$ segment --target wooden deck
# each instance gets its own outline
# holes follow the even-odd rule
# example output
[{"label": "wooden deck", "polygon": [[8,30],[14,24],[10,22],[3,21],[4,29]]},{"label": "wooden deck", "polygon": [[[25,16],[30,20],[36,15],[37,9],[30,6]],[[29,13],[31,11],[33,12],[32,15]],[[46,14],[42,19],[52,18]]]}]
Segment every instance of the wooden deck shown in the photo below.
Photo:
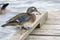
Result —
[{"label": "wooden deck", "polygon": [[44,25],[42,26],[40,27],[42,28],[37,28],[28,36],[29,37],[24,40],[60,40],[60,12],[58,11],[49,11],[48,14],[48,19]]}]

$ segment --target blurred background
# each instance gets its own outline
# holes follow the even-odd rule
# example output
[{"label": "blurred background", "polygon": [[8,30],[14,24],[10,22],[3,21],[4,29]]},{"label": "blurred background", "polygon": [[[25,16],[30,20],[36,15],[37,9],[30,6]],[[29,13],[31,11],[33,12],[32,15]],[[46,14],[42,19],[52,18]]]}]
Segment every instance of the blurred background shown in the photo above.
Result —
[{"label": "blurred background", "polygon": [[60,10],[60,0],[0,0],[0,3],[10,3],[10,4],[7,9],[15,9],[14,12],[16,11],[17,12],[21,12],[19,11],[23,12],[21,11],[26,11],[27,8],[31,6],[35,6],[36,7],[40,10]]}]

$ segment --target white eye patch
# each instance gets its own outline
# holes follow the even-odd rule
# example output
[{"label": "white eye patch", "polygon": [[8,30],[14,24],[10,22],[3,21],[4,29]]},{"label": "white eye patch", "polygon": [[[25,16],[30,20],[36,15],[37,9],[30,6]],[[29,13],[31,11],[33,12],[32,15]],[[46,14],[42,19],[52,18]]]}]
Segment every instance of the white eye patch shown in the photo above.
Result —
[{"label": "white eye patch", "polygon": [[32,8],[33,10],[35,9],[33,8]]},{"label": "white eye patch", "polygon": [[30,14],[35,14],[35,15],[39,13],[37,12],[33,12]]}]

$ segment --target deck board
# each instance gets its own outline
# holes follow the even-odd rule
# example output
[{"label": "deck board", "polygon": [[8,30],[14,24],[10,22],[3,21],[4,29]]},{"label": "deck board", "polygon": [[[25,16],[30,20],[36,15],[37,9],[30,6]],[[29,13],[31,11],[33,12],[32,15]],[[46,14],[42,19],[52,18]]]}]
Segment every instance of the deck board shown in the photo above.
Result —
[{"label": "deck board", "polygon": [[60,37],[52,36],[29,36],[29,37],[24,40],[60,40]]},{"label": "deck board", "polygon": [[43,25],[43,26],[34,30],[31,34],[37,34],[37,35],[39,34],[42,35],[40,34],[45,35],[60,35],[60,25]]},{"label": "deck board", "polygon": [[58,11],[49,11],[48,14],[48,19],[45,24],[52,25],[60,25],[60,12]]},{"label": "deck board", "polygon": [[60,25],[60,18],[48,18],[48,19],[45,24],[50,25]]}]

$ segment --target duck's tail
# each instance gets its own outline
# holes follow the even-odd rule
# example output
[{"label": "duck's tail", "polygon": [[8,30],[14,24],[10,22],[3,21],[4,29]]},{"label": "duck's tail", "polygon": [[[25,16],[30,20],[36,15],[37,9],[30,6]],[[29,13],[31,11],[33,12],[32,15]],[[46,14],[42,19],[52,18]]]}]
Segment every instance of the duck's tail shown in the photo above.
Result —
[{"label": "duck's tail", "polygon": [[3,5],[1,8],[1,10],[3,10],[10,4],[8,3],[4,4]]},{"label": "duck's tail", "polygon": [[14,23],[6,23],[8,24],[4,24],[0,27],[12,26],[16,26],[15,25]]},{"label": "duck's tail", "polygon": [[6,24],[5,24],[0,27],[4,27],[8,25]]},{"label": "duck's tail", "polygon": [[13,21],[2,25],[1,27],[10,26],[14,26],[19,25],[21,24],[16,21]]}]

